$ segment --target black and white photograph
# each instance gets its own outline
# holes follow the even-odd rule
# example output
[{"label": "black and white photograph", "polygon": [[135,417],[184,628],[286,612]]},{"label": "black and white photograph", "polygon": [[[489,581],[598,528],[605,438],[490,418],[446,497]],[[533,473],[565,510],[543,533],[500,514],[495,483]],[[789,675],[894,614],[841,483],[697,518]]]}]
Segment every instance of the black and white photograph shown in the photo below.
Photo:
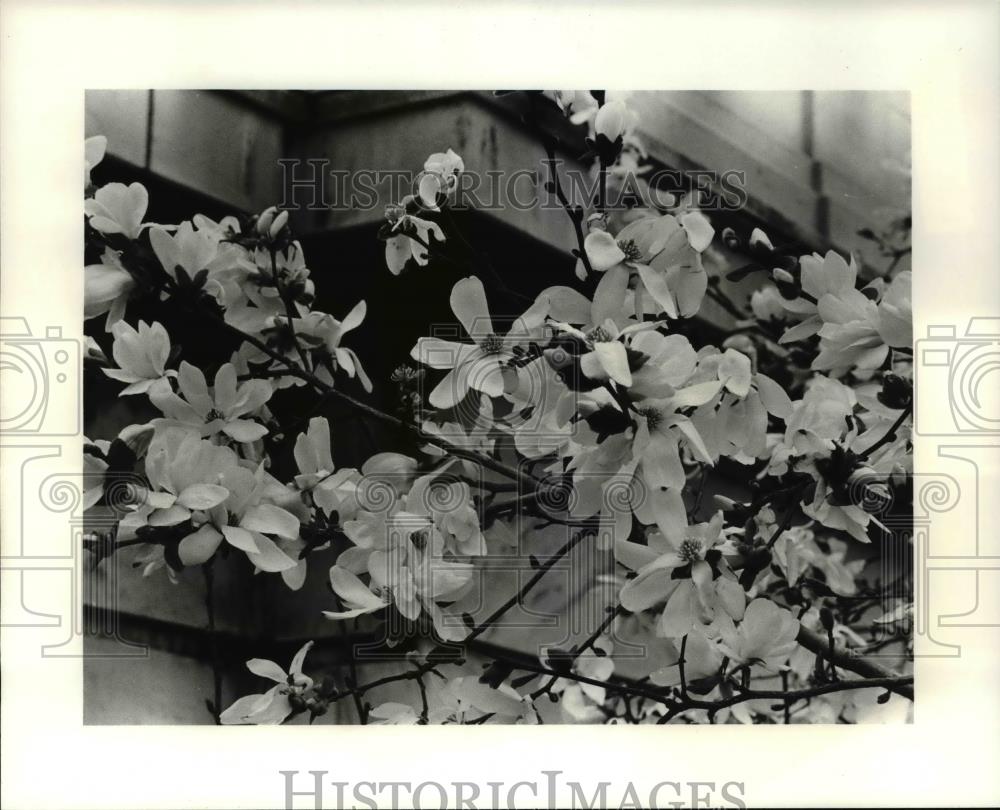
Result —
[{"label": "black and white photograph", "polygon": [[999,803],[1000,537],[995,531],[1000,479],[1000,5],[982,0],[948,4],[540,3],[157,2],[2,0],[0,29],[0,805],[18,810],[439,808],[986,807]]},{"label": "black and white photograph", "polygon": [[[86,95],[84,455],[87,515],[83,544],[93,561],[85,605],[104,619],[84,643],[109,654],[85,662],[84,711],[88,723],[353,724],[679,724],[906,723],[912,711],[912,336],[909,94],[892,92],[304,91],[98,91]],[[130,644],[152,647],[148,659],[128,657]]]}]

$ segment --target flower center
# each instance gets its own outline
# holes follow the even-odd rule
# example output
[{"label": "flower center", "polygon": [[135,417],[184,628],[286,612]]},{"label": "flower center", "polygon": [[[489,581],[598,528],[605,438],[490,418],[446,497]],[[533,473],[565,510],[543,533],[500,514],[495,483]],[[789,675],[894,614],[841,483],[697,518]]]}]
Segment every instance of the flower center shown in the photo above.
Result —
[{"label": "flower center", "polygon": [[603,326],[597,326],[588,333],[587,337],[592,343],[601,342],[608,342],[613,339],[610,333]]},{"label": "flower center", "polygon": [[208,413],[206,416],[206,421],[209,422],[219,419],[224,419],[224,414],[218,410],[213,408]]},{"label": "flower center", "polygon": [[495,334],[491,334],[484,339],[481,345],[481,349],[484,354],[491,355],[500,354],[505,346],[502,338]]},{"label": "flower center", "polygon": [[689,538],[684,540],[681,544],[678,554],[684,562],[692,563],[701,559],[702,553],[702,543],[699,539]]},{"label": "flower center", "polygon": [[619,248],[625,255],[625,261],[639,261],[641,257],[641,252],[639,248],[632,239],[617,242]]},{"label": "flower center", "polygon": [[644,416],[647,422],[647,426],[650,431],[657,429],[663,420],[662,414],[657,410],[651,407],[642,409],[639,411],[640,415]]},{"label": "flower center", "polygon": [[418,371],[415,369],[407,365],[401,365],[394,370],[391,376],[391,381],[399,383],[414,381],[418,376]]},{"label": "flower center", "polygon": [[384,214],[386,220],[389,224],[394,225],[401,219],[405,212],[403,206],[396,204],[390,204],[386,206]]}]

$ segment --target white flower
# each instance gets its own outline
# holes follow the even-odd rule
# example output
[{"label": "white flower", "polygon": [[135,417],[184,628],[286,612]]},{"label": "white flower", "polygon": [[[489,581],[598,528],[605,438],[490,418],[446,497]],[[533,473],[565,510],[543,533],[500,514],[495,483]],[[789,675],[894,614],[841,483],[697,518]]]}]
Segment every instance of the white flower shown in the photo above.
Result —
[{"label": "white flower", "polygon": [[783,320],[786,314],[782,296],[773,284],[768,284],[762,288],[754,291],[750,299],[750,306],[755,318],[760,321]]},{"label": "white flower", "polygon": [[820,330],[823,322],[819,315],[817,302],[826,295],[838,297],[854,292],[857,275],[857,268],[853,256],[849,265],[839,254],[831,250],[824,257],[817,254],[800,257],[801,283],[802,290],[811,297],[813,301],[801,297],[791,301],[783,300],[785,310],[802,322],[786,330],[778,342],[782,344],[802,340],[815,334]]},{"label": "white flower", "polygon": [[750,357],[730,347],[723,353],[703,354],[699,362],[699,374],[706,373],[713,374],[724,385],[718,396],[700,406],[691,417],[692,423],[697,427],[713,459],[721,455],[729,456],[745,464],[767,454],[768,413],[785,420],[792,411],[792,404],[786,393],[774,380],[759,372],[753,373]]},{"label": "white flower", "polygon": [[[85,510],[89,509],[98,503],[104,495],[105,474],[109,465],[104,459],[90,452],[83,452],[83,472],[84,488],[82,505]],[[100,440],[92,443],[84,436],[84,445],[93,444],[105,455],[110,447],[110,442]]]},{"label": "white flower", "polygon": [[269,400],[273,392],[266,380],[249,380],[238,386],[236,371],[232,363],[227,363],[220,367],[216,375],[214,387],[210,392],[203,371],[183,360],[180,366],[177,381],[183,398],[177,395],[166,380],[156,382],[149,390],[150,399],[165,415],[169,422],[194,427],[205,437],[221,431],[239,442],[252,442],[267,434],[267,428],[258,422],[241,417],[252,414]]},{"label": "white flower", "polygon": [[908,347],[912,341],[911,273],[906,271],[899,274],[890,285],[881,301],[877,304],[861,292],[852,288],[843,290],[836,295],[826,294],[818,300],[817,311],[824,324],[819,330],[821,350],[812,365],[813,369],[823,370],[856,368],[864,370],[876,369],[884,363],[891,347]]},{"label": "white flower", "polygon": [[[714,237],[714,230],[704,215],[697,211],[690,211],[677,218],[672,215],[646,216],[629,223],[614,237],[602,230],[594,230],[586,237],[584,247],[589,261],[595,272],[605,272],[623,266],[636,273],[646,294],[669,318],[690,317],[698,311],[707,288],[707,276],[702,265],[700,253],[706,249]],[[636,316],[640,315],[644,308],[642,296],[636,296]]]},{"label": "white flower", "polygon": [[[723,515],[720,511],[708,522],[686,527],[682,533],[664,532],[653,536],[648,547],[626,541],[616,543],[616,555],[620,563],[630,566],[641,564],[636,577],[626,582],[620,594],[621,605],[630,611],[638,612],[666,602],[659,621],[658,634],[668,637],[680,637],[694,627],[712,622],[719,611],[732,618],[740,618],[745,602],[742,588],[728,572],[722,560],[723,555],[735,552],[732,543],[723,533]],[[676,569],[689,567],[687,576],[678,580],[673,576]]]},{"label": "white flower", "polygon": [[348,468],[336,471],[332,460],[329,424],[325,417],[313,417],[309,423],[308,430],[297,437],[294,449],[294,455],[300,474],[295,477],[295,484],[301,490],[311,492],[313,500],[329,517],[336,513],[341,523],[354,519],[358,508],[357,491],[360,475],[356,469]]},{"label": "white flower", "polygon": [[834,442],[844,436],[848,428],[846,417],[852,414],[857,403],[857,398],[853,390],[836,380],[818,374],[811,381],[802,399],[794,403],[786,422],[785,444],[795,449],[798,454],[823,454],[833,449]]},{"label": "white flower", "polygon": [[431,154],[424,163],[424,172],[419,182],[418,193],[421,201],[428,210],[438,211],[437,198],[439,194],[446,194],[454,188],[457,181],[457,175],[464,171],[464,160],[450,148],[446,152]]},{"label": "white flower", "polygon": [[631,396],[642,398],[658,398],[669,397],[689,379],[695,370],[697,355],[687,338],[681,335],[666,335],[654,330],[646,330],[633,335],[628,347],[643,354],[646,359],[638,369],[632,372],[632,384],[629,390]]},{"label": "white flower", "polygon": [[132,240],[136,240],[144,227],[142,222],[148,206],[148,192],[142,184],[135,182],[128,186],[121,183],[110,183],[97,190],[93,199],[85,200],[84,209],[94,229],[106,234],[122,234]]},{"label": "white flower", "polygon": [[577,125],[590,121],[596,116],[599,106],[597,101],[589,91],[559,90],[561,91],[546,91],[542,94],[553,100],[568,117],[572,124]]},{"label": "white flower", "polygon": [[[329,383],[333,383],[332,372],[342,369],[352,379],[357,377],[365,391],[372,392],[372,383],[362,367],[360,359],[354,350],[340,345],[345,335],[360,326],[366,316],[366,303],[363,299],[354,307],[342,321],[327,313],[313,311],[293,320],[295,332],[300,337],[313,338],[321,347],[312,351],[313,369],[319,378]],[[279,317],[276,321],[287,323],[285,319]]]},{"label": "white flower", "polygon": [[291,541],[298,539],[300,522],[293,514],[275,504],[262,502],[268,484],[262,466],[253,471],[241,465],[238,456],[228,447],[216,445],[183,428],[165,427],[158,430],[150,446],[146,461],[147,476],[154,490],[147,494],[147,505],[153,509],[144,517],[150,527],[170,527],[191,521],[192,531],[179,542],[178,555],[182,565],[200,565],[212,557],[224,540],[242,551],[261,571],[278,572],[296,567],[297,562],[288,557],[267,534]]},{"label": "white flower", "polygon": [[183,222],[172,235],[160,227],[152,228],[149,235],[150,243],[163,268],[172,279],[179,281],[179,274],[186,275],[187,279],[194,279],[198,273],[209,268],[218,253],[218,237],[211,229],[194,229],[192,222]]},{"label": "white flower", "polygon": [[486,544],[481,532],[479,517],[473,506],[469,484],[461,481],[446,481],[439,478],[440,470],[418,478],[414,483],[406,498],[406,511],[412,514],[423,515],[431,518],[444,540],[446,549],[457,555],[466,556],[479,556],[487,554]]},{"label": "white flower", "polygon": [[287,223],[289,218],[289,214],[287,210],[279,212],[277,206],[271,206],[261,213],[258,218],[256,224],[256,230],[259,236],[263,237],[267,237],[272,240],[276,239],[278,235]]},{"label": "white flower", "polygon": [[682,389],[669,399],[640,401],[635,405],[637,426],[633,442],[633,457],[639,460],[639,471],[646,487],[652,490],[660,490],[664,488],[680,490],[684,486],[686,478],[679,451],[679,441],[684,438],[695,455],[704,463],[711,464],[712,459],[697,430],[688,418],[677,413],[680,408],[699,405],[715,396],[718,390],[717,383],[712,382],[695,385]]},{"label": "white flower", "polygon": [[314,642],[309,641],[296,653],[287,672],[274,662],[266,659],[253,659],[247,662],[247,668],[254,674],[275,682],[275,686],[263,694],[249,695],[239,699],[220,715],[220,722],[224,725],[253,724],[260,725],[276,725],[281,723],[297,710],[291,703],[290,697],[300,697],[313,688],[314,681],[302,672],[305,657]]},{"label": "white flower", "polygon": [[429,395],[429,402],[434,408],[447,409],[462,401],[471,388],[491,397],[503,396],[504,391],[503,365],[515,357],[513,350],[516,346],[526,344],[540,329],[545,313],[545,306],[536,304],[513,323],[506,336],[501,337],[494,330],[482,282],[473,275],[457,282],[452,289],[450,300],[452,310],[474,342],[470,344],[426,337],[421,338],[411,351],[411,358],[436,369],[449,369],[448,373]]},{"label": "white flower", "polygon": [[128,298],[135,286],[135,282],[132,276],[121,264],[117,253],[107,248],[102,256],[101,263],[85,266],[84,295],[84,319],[90,319],[107,312],[106,328],[109,332],[112,326],[124,316]]},{"label": "white flower", "polygon": [[594,124],[596,133],[603,136],[613,142],[624,135],[630,121],[630,113],[623,101],[614,100],[606,103],[597,111]]},{"label": "white flower", "polygon": [[170,342],[168,334],[162,324],[155,322],[150,326],[140,319],[137,330],[123,321],[116,322],[111,330],[115,338],[112,351],[119,368],[104,369],[104,373],[111,378],[129,384],[118,396],[146,393],[155,382],[170,376],[176,376],[176,371],[166,370],[165,365],[170,353]]},{"label": "white flower", "polygon": [[637,323],[626,319],[622,313],[628,284],[628,272],[623,266],[617,266],[607,271],[598,283],[592,304],[581,296],[580,306],[573,307],[577,312],[563,313],[564,307],[548,298],[544,292],[537,300],[543,302],[555,317],[566,314],[576,322],[585,323],[589,314],[589,326],[579,329],[563,321],[554,321],[553,326],[579,339],[587,349],[580,357],[580,369],[587,378],[598,380],[613,380],[616,384],[627,387],[633,384],[632,374],[624,340],[634,333],[655,328],[656,323]]},{"label": "white flower", "polygon": [[781,668],[797,646],[796,639],[799,629],[799,623],[791,613],[765,598],[756,598],[748,604],[738,630],[730,626],[722,631],[721,646],[734,661],[752,664],[760,664],[773,671]]},{"label": "white flower", "polygon": [[[448,561],[443,558],[443,540],[428,518],[404,512],[397,512],[389,517],[369,515],[370,530],[362,534],[354,530],[359,527],[344,526],[350,539],[370,545],[344,551],[330,570],[330,585],[346,606],[344,611],[323,611],[327,618],[337,620],[377,611],[392,603],[404,618],[414,620],[424,611],[431,617],[437,634],[444,640],[460,640],[468,632],[460,621],[444,613],[437,603],[441,601],[453,601],[471,582],[473,565]],[[365,585],[355,572],[370,574],[370,585]]]},{"label": "white flower", "polygon": [[84,144],[85,162],[85,187],[90,185],[91,179],[91,171],[95,167],[102,161],[105,155],[107,146],[107,139],[103,134],[86,139]]},{"label": "white flower", "polygon": [[[393,275],[399,275],[409,259],[413,259],[418,266],[426,266],[429,260],[428,247],[431,243],[430,234],[434,235],[434,242],[446,242],[445,234],[437,223],[409,214],[402,214],[391,228],[395,235],[387,239],[385,251],[387,265]],[[417,238],[411,239],[410,233]]]},{"label": "white flower", "polygon": [[[603,722],[604,716],[600,709],[606,698],[606,688],[598,685],[565,678],[557,678],[552,685],[549,691],[561,696],[560,704],[565,718],[569,722],[586,723]],[[613,644],[609,636],[602,636],[592,647],[585,650],[574,659],[571,673],[597,681],[609,681],[614,672],[615,665],[611,655]],[[548,650],[543,649],[541,659],[544,666],[548,664]]]}]

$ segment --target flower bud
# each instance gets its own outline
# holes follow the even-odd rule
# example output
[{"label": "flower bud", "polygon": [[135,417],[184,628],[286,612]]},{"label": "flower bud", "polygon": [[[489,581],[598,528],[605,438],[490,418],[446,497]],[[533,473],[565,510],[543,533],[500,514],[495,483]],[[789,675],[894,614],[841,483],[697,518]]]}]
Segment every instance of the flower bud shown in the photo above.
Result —
[{"label": "flower bud", "polygon": [[740,248],[741,243],[739,238],[731,227],[725,227],[721,235],[721,238],[724,245],[731,250],[736,250]]},{"label": "flower bud", "polygon": [[896,410],[904,409],[912,403],[913,386],[911,381],[906,378],[894,373],[886,373],[883,377],[881,390],[877,396],[878,400],[887,407]]},{"label": "flower bud", "polygon": [[395,225],[402,218],[405,213],[404,207],[398,204],[386,204],[384,215],[387,222],[391,225]]},{"label": "flower bud", "polygon": [[819,613],[820,621],[823,627],[828,633],[833,631],[835,620],[832,611],[825,606],[821,608]]},{"label": "flower bud", "polygon": [[760,248],[771,252],[775,249],[769,238],[764,231],[759,228],[754,228],[749,239],[749,245],[751,249]]},{"label": "flower bud", "polygon": [[775,281],[787,284],[795,284],[795,279],[793,275],[787,271],[781,268],[774,268],[772,271],[772,276]]},{"label": "flower bud", "polygon": [[721,509],[724,511],[728,511],[732,510],[737,506],[737,502],[733,499],[716,493],[713,497],[714,503]]},{"label": "flower bud", "polygon": [[289,217],[288,211],[280,211],[274,219],[268,230],[268,234],[273,241],[285,226]]},{"label": "flower bud", "polygon": [[595,130],[598,135],[602,135],[610,141],[614,142],[624,134],[626,126],[626,108],[624,103],[620,101],[610,101],[600,108],[595,119]]},{"label": "flower bud", "polygon": [[259,236],[264,236],[268,234],[277,214],[277,206],[271,206],[259,215],[256,225],[256,230]]}]

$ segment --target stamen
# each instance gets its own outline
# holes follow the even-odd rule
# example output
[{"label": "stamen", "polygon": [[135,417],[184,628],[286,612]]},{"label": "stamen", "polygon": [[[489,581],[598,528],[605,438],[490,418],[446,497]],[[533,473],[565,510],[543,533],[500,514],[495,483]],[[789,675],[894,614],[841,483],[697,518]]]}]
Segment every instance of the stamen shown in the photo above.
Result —
[{"label": "stamen", "polygon": [[619,247],[625,255],[625,260],[634,262],[641,260],[641,252],[639,248],[633,240],[624,240],[617,243]]},{"label": "stamen", "polygon": [[685,562],[694,563],[702,558],[702,544],[701,540],[693,538],[687,538],[681,544],[678,554]]},{"label": "stamen", "polygon": [[504,346],[504,342],[502,338],[495,334],[491,334],[484,339],[481,345],[481,349],[484,354],[491,355],[500,354],[503,350]]},{"label": "stamen", "polygon": [[647,422],[648,429],[652,431],[656,429],[663,422],[663,416],[657,409],[650,407],[639,410],[640,415],[644,416]]},{"label": "stamen", "polygon": [[597,326],[588,333],[587,337],[592,343],[601,342],[609,342],[613,339],[610,333],[602,326]]}]

